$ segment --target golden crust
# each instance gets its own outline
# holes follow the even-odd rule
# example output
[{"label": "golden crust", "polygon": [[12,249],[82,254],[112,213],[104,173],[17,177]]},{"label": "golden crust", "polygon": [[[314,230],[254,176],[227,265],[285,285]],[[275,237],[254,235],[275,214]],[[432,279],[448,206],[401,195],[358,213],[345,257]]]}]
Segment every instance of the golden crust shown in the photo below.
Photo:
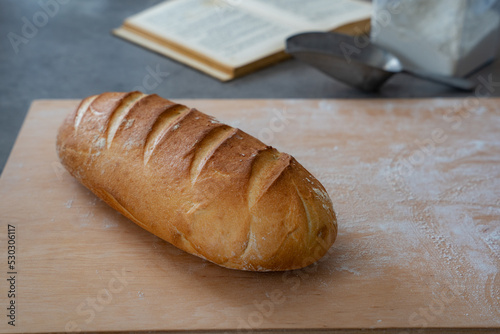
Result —
[{"label": "golden crust", "polygon": [[220,123],[210,116],[154,95],[132,92],[128,93],[106,93],[84,99],[76,110],[68,116],[60,128],[57,139],[57,151],[62,163],[73,176],[112,207],[145,229],[181,249],[227,268],[257,271],[278,271],[302,268],[320,259],[334,242],[337,232],[337,222],[330,198],[322,185],[290,155],[279,152],[240,130]]}]

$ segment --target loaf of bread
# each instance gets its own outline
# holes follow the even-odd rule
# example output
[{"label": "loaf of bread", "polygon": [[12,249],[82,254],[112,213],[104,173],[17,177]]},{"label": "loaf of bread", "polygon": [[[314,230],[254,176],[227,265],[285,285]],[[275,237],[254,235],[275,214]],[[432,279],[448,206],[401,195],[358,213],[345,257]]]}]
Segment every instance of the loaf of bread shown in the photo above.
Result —
[{"label": "loaf of bread", "polygon": [[187,252],[227,268],[256,271],[278,271],[296,269],[310,265],[323,256],[334,242],[337,232],[337,222],[330,198],[322,185],[290,155],[282,153],[240,130],[221,123],[206,114],[157,96],[132,91],[131,93],[106,93],[84,99],[75,111],[68,116],[60,128],[57,138],[57,152],[62,163],[69,172],[85,186],[112,207],[146,230]]}]

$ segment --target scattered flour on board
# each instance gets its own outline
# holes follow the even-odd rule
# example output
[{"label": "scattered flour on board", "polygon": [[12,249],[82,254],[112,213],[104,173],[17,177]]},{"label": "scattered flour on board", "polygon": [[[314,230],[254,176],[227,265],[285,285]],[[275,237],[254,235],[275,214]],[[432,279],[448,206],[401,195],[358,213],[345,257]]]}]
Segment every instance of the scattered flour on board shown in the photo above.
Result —
[{"label": "scattered flour on board", "polygon": [[[435,279],[442,282],[458,281],[468,286],[471,302],[481,305],[489,298],[484,286],[485,282],[498,272],[500,253],[500,122],[500,116],[491,112],[492,107],[482,105],[469,111],[471,116],[462,119],[460,124],[447,122],[443,117],[448,110],[461,110],[454,100],[436,99],[419,102],[398,102],[385,105],[377,103],[375,108],[386,108],[375,118],[361,110],[346,111],[347,104],[334,105],[333,101],[321,101],[317,108],[306,113],[293,112],[297,116],[286,129],[286,133],[297,133],[297,141],[304,140],[302,145],[291,145],[286,135],[276,135],[276,141],[300,162],[324,185],[332,200],[339,221],[339,234],[332,251],[324,262],[332,275],[339,271],[362,277],[385,276],[395,267],[410,273],[429,272],[435,274]],[[414,141],[432,139],[432,131],[441,127],[447,140],[420,148]],[[423,159],[412,165],[409,172],[397,168],[397,162],[407,160],[418,151],[423,151]],[[321,131],[330,131],[329,141],[322,140]],[[367,159],[374,150],[379,156],[375,159]],[[367,138],[371,133],[376,134],[371,141]],[[305,142],[313,143],[314,147],[309,147]],[[306,109],[299,104],[295,108]],[[315,133],[311,131],[313,121]]]}]

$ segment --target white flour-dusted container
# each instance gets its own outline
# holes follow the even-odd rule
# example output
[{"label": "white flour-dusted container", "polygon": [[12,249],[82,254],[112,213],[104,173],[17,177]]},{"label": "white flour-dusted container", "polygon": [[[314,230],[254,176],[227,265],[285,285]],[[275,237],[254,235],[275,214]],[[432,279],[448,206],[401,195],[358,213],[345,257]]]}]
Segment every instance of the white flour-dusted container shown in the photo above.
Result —
[{"label": "white flour-dusted container", "polygon": [[495,58],[498,52],[500,25],[500,0],[374,0],[374,9],[372,17],[372,42],[392,52],[398,56],[406,67],[422,69],[445,75],[462,76],[466,75]]}]

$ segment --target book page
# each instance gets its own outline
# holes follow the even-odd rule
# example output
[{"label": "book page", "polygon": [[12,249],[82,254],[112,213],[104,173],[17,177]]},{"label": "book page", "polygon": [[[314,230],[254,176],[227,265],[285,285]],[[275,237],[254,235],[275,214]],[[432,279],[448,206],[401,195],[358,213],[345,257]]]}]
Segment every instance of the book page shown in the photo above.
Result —
[{"label": "book page", "polygon": [[302,27],[304,29],[329,31],[346,24],[370,18],[372,10],[372,3],[356,0],[247,0],[240,3],[247,8],[261,15],[272,16],[284,23]]},{"label": "book page", "polygon": [[296,32],[296,28],[286,23],[270,19],[245,10],[235,2],[224,0],[172,0],[153,7],[126,20],[125,24],[153,34],[157,37],[172,41],[197,53],[229,66],[234,67],[241,66],[282,50],[286,37]]}]

